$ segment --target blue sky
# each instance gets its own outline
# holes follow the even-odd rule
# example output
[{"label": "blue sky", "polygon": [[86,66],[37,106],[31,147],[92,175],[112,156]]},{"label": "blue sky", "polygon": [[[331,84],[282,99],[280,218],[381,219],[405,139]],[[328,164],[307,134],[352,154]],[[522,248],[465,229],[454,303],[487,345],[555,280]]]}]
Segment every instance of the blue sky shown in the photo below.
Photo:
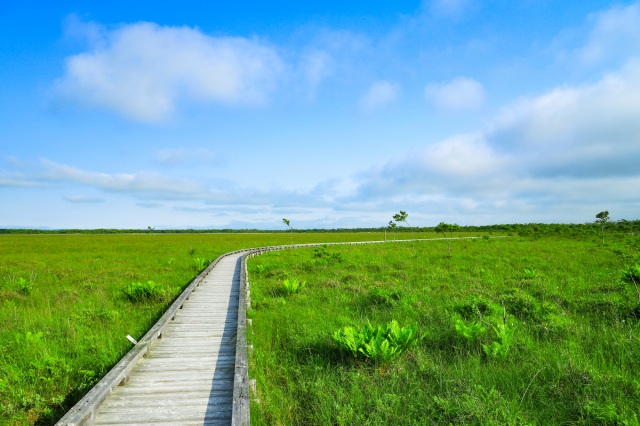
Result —
[{"label": "blue sky", "polygon": [[406,210],[413,226],[432,226],[442,221],[464,225],[508,223],[580,223],[594,221],[596,213],[608,209],[613,219],[639,219],[640,205],[640,2],[540,0],[487,1],[443,0],[380,2],[260,2],[66,1],[46,2],[4,0],[0,10],[0,227],[91,228],[236,228],[283,229],[283,216],[296,228],[376,227],[385,225],[398,210]]}]

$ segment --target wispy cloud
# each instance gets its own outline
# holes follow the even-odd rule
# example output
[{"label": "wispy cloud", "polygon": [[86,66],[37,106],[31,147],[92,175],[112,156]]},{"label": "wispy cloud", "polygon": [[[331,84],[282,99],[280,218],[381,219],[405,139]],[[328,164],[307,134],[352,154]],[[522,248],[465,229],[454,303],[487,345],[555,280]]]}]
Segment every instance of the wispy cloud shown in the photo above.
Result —
[{"label": "wispy cloud", "polygon": [[572,56],[577,57],[582,64],[598,64],[607,61],[640,55],[640,3],[633,3],[626,6],[615,6],[602,12],[590,15],[591,29],[587,43],[574,51]]},{"label": "wispy cloud", "polygon": [[137,202],[136,205],[137,206],[149,209],[157,209],[162,208],[165,206],[163,204],[154,202]]},{"label": "wispy cloud", "polygon": [[212,151],[204,148],[194,149],[179,148],[171,149],[165,148],[155,152],[154,159],[157,163],[165,165],[179,165],[203,163],[220,163],[222,160],[219,155]]},{"label": "wispy cloud", "polygon": [[369,88],[360,101],[360,107],[363,111],[368,112],[385,106],[391,103],[397,99],[399,91],[399,87],[397,85],[383,80],[374,82]]},{"label": "wispy cloud", "polygon": [[63,199],[68,202],[76,204],[76,203],[80,204],[85,203],[101,203],[105,201],[103,198],[97,197],[88,196],[80,195],[63,195]]},{"label": "wispy cloud", "polygon": [[316,91],[320,84],[335,72],[335,60],[329,52],[320,48],[309,48],[302,52],[298,61],[297,72],[301,75],[310,94],[310,98],[315,97]]},{"label": "wispy cloud", "polygon": [[[215,37],[209,36],[194,28],[161,26],[153,23],[142,22],[122,26],[116,29],[97,32],[91,27],[91,47],[89,51],[67,58],[65,74],[55,85],[54,91],[59,99],[69,99],[85,105],[107,109],[133,120],[145,122],[159,122],[171,117],[179,102],[212,102],[226,104],[259,104],[265,102],[276,85],[284,66],[280,57],[274,48],[261,40],[236,37]],[[96,40],[98,34],[102,36]]]},{"label": "wispy cloud", "polygon": [[429,1],[425,1],[423,2],[434,15],[439,16],[445,16],[456,17],[462,14],[467,8],[469,6],[470,0],[431,0]]},{"label": "wispy cloud", "polygon": [[200,196],[199,195],[208,192],[202,185],[183,179],[174,178],[152,172],[118,173],[114,174],[89,171],[58,163],[47,160],[42,160],[43,172],[40,179],[50,182],[62,182],[80,184],[88,187],[111,192],[128,193],[170,199],[181,199]]},{"label": "wispy cloud", "polygon": [[483,87],[480,83],[473,79],[465,77],[457,77],[448,82],[440,84],[431,84],[427,85],[424,91],[426,97],[440,107],[453,110],[462,110],[479,108],[484,103],[485,97],[485,93]]}]

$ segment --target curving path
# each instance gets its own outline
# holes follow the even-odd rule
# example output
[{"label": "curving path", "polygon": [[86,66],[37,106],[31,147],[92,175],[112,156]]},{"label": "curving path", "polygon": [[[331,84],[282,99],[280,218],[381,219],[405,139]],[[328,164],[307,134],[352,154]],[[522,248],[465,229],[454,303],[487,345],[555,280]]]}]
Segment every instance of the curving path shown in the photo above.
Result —
[{"label": "curving path", "polygon": [[121,361],[99,382],[58,422],[56,426],[111,425],[249,425],[249,384],[247,366],[246,309],[250,304],[248,284],[246,277],[246,258],[266,251],[324,245],[347,244],[376,244],[384,241],[317,243],[256,248],[227,253],[219,257],[188,286],[159,320]]}]

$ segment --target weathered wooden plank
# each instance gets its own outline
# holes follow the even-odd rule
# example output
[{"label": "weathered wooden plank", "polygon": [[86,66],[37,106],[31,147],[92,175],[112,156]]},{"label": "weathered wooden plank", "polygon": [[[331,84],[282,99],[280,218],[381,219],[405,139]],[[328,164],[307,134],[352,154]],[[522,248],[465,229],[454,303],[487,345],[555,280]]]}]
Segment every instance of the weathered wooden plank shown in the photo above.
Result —
[{"label": "weathered wooden plank", "polygon": [[[180,424],[182,426],[217,426],[228,425],[232,419],[228,418],[222,418],[220,419],[210,419],[191,421],[187,420],[183,420]],[[109,425],[116,426],[122,425],[123,426],[167,426],[168,423],[164,422],[158,422],[132,423],[125,421],[124,422],[114,423],[109,423]]]},{"label": "weathered wooden plank", "polygon": [[221,396],[205,396],[201,393],[191,393],[191,396],[187,398],[164,398],[157,396],[153,399],[147,397],[134,399],[131,396],[115,398],[117,397],[111,397],[108,403],[103,404],[103,408],[105,411],[110,410],[112,411],[121,406],[150,407],[154,407],[160,405],[167,407],[172,406],[176,406],[178,407],[188,405],[198,404],[206,406],[229,402],[229,395],[225,394]]},{"label": "weathered wooden plank", "polygon": [[[229,396],[229,384],[225,383],[224,387],[217,387],[211,390],[211,385],[194,385],[190,387],[170,386],[160,389],[156,389],[150,390],[143,387],[123,387],[117,394],[113,394],[110,398],[125,398],[133,403],[135,399],[146,399],[153,398],[157,399],[170,397],[172,399],[180,399],[184,395],[196,393],[200,395],[209,395],[209,397]],[[104,404],[108,404],[107,400]]]},{"label": "weathered wooden plank", "polygon": [[187,412],[177,409],[175,410],[158,410],[154,413],[145,412],[139,413],[126,413],[122,416],[116,413],[105,413],[99,416],[94,423],[95,425],[124,424],[129,425],[134,424],[149,425],[147,424],[161,423],[184,424],[184,422],[203,422],[207,420],[230,421],[231,415],[231,410],[206,412],[195,411],[191,412]]}]

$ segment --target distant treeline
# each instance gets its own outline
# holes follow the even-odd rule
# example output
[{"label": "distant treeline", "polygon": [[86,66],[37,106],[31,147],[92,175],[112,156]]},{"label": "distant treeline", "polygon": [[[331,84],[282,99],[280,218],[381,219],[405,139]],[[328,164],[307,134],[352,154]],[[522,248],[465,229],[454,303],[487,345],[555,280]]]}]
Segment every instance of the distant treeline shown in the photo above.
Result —
[{"label": "distant treeline", "polygon": [[[583,235],[601,231],[601,225],[596,223],[576,224],[559,224],[530,223],[524,224],[471,225],[460,225],[457,232],[482,232],[491,233],[496,232],[517,235],[549,235],[553,234],[570,235]],[[291,231],[287,230],[230,229],[95,229],[67,229],[53,230],[31,229],[0,229],[0,234],[116,234],[149,233],[161,234],[166,233],[285,233]],[[640,233],[640,220],[626,220],[608,222],[605,227],[606,232]],[[377,228],[349,228],[327,229],[294,229],[294,233],[343,233],[366,232],[382,232],[389,227],[379,227]],[[435,232],[435,227],[414,227],[413,232]],[[396,227],[394,232],[412,232],[409,227]]]}]

